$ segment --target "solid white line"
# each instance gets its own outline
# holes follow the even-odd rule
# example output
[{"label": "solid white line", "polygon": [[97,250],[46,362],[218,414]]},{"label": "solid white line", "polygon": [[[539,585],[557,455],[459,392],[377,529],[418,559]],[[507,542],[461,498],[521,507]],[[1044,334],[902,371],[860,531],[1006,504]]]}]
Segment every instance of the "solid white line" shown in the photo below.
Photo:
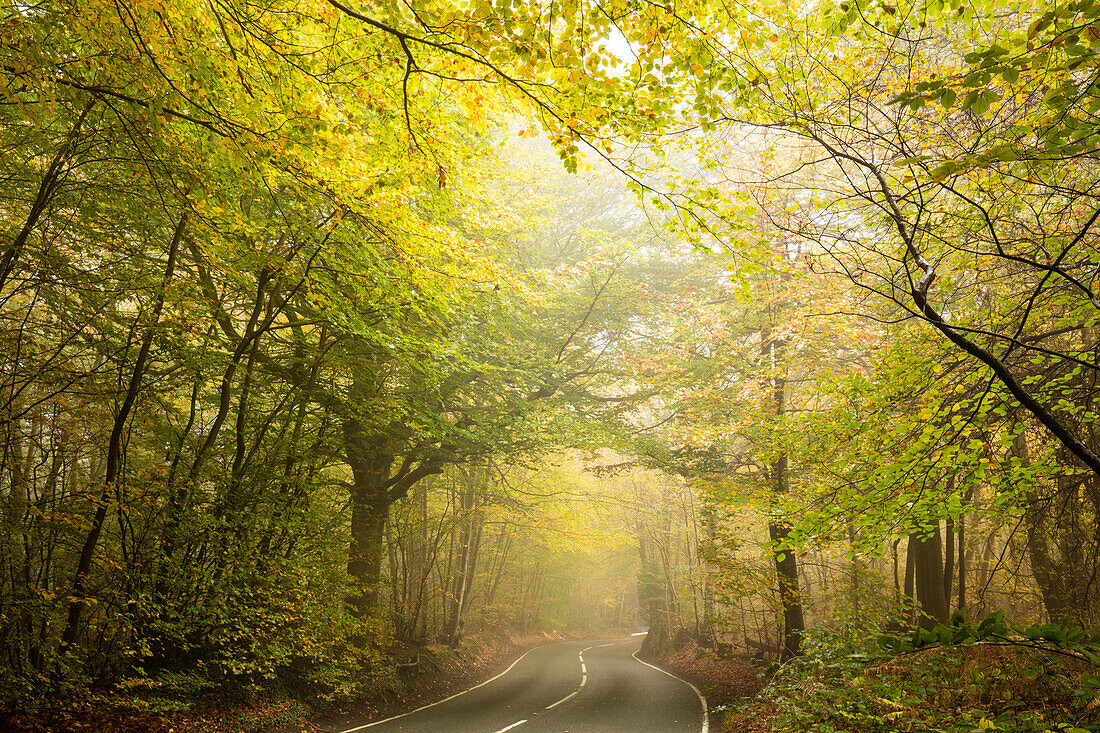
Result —
[{"label": "solid white line", "polygon": [[602,648],[614,645],[618,643],[623,643],[621,642],[612,642],[610,643],[602,644],[592,648]]},{"label": "solid white line", "polygon": [[545,709],[549,710],[565,702],[578,694],[580,690],[578,690],[571,693],[565,697],[558,701],[546,707]]},{"label": "solid white line", "polygon": [[587,679],[587,675],[586,674],[582,674],[581,682],[580,683],[580,687],[584,687],[586,684]]},{"label": "solid white line", "polygon": [[545,644],[529,650],[514,661],[507,669],[495,676],[479,684],[443,699],[420,707],[410,711],[381,720],[336,732],[339,733],[353,733],[413,714],[420,711],[442,704],[488,684],[505,675],[529,654],[537,650],[554,644]]},{"label": "solid white line", "polygon": [[498,733],[504,733],[517,727],[529,721],[525,719],[516,722],[495,732]]},{"label": "solid white line", "polygon": [[709,733],[709,713],[705,697],[699,689],[692,683],[662,669],[653,665],[643,661],[637,657],[637,652],[633,652],[632,656],[635,660],[644,665],[660,672],[677,680],[690,687],[696,694],[702,706],[703,711],[701,733]]},{"label": "solid white line", "polygon": [[581,667],[582,675],[586,674],[586,672],[587,672],[585,663],[582,660]]}]

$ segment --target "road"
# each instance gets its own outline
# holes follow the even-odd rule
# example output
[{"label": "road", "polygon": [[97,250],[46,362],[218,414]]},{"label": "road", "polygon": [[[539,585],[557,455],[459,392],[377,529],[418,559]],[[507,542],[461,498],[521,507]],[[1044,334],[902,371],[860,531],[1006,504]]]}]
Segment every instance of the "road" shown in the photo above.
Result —
[{"label": "road", "polygon": [[633,657],[640,645],[639,639],[625,641],[599,642],[565,642],[539,647],[522,656],[507,671],[481,685],[440,702],[394,718],[345,730],[338,733],[525,733],[707,733],[703,698],[692,686]]}]

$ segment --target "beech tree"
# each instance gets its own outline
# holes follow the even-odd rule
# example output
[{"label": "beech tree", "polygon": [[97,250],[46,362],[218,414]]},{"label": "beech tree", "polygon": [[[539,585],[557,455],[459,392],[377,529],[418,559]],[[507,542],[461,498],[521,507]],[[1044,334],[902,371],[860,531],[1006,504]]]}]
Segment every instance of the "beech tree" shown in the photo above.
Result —
[{"label": "beech tree", "polygon": [[[49,2],[0,10],[0,437],[0,668],[37,692],[125,674],[202,667],[215,679],[243,684],[289,673],[308,679],[343,653],[369,667],[391,628],[410,639],[460,641],[466,617],[494,617],[478,599],[509,598],[498,614],[525,628],[560,611],[570,544],[530,528],[532,512],[510,484],[555,450],[606,448],[695,477],[721,473],[763,512],[786,657],[797,653],[808,575],[794,553],[847,542],[854,597],[862,547],[893,554],[898,601],[915,596],[928,624],[973,601],[969,567],[1005,548],[1004,517],[1020,518],[1029,569],[1049,617],[1095,626],[1100,600],[1088,579],[1097,570],[1097,246],[1097,7],[1088,1],[1035,9],[1023,4],[828,2],[809,11],[771,4],[512,3],[361,5],[340,0],[172,5],[150,0]],[[617,551],[633,531],[649,581],[642,596],[656,624],[689,618],[685,601],[715,606],[704,587],[678,578],[672,557],[698,558],[697,527],[670,488],[656,513],[614,530]],[[497,149],[516,126],[524,138],[543,134],[567,171],[586,174],[586,154],[615,180],[578,192],[543,171],[537,186],[501,158],[530,160],[531,149]],[[815,307],[870,317],[875,345],[846,319],[841,333],[799,325]],[[681,273],[687,254],[669,254],[669,235],[721,261],[722,269]],[[630,564],[620,554],[617,620],[624,620]],[[750,154],[761,164],[753,186],[731,172]],[[349,671],[327,684],[352,689],[360,676]],[[860,445],[869,425],[890,445]],[[541,502],[565,526],[560,502]],[[626,205],[624,188],[650,208]]]}]

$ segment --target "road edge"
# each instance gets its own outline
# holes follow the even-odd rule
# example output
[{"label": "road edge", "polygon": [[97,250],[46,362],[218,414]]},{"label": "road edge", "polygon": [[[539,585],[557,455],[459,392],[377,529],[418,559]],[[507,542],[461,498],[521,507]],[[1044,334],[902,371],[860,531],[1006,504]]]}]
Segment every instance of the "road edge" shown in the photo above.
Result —
[{"label": "road edge", "polygon": [[408,716],[423,710],[431,708],[449,701],[482,687],[507,674],[523,659],[531,653],[539,649],[556,644],[570,642],[562,641],[557,641],[532,647],[511,663],[506,669],[494,676],[478,684],[453,694],[448,697],[390,717],[358,726],[333,732],[334,733],[355,733],[388,722]]},{"label": "road edge", "polygon": [[[699,688],[692,683],[659,667],[644,661],[637,656],[638,652],[634,651],[631,655],[635,660],[644,665],[660,672],[681,682],[691,688],[697,696],[701,704],[703,712],[702,719],[701,733],[709,733],[709,709],[704,695]],[[349,732],[340,732],[343,733],[351,733]]]}]

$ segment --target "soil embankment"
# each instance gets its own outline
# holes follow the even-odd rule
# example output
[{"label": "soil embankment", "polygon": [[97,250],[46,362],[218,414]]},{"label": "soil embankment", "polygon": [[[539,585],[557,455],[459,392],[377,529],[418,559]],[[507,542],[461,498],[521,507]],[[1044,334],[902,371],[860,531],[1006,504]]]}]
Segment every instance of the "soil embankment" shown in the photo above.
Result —
[{"label": "soil embankment", "polygon": [[663,658],[655,661],[657,665],[695,685],[706,697],[709,714],[710,732],[717,733],[724,730],[723,726],[726,707],[746,697],[755,697],[767,683],[769,677],[763,670],[744,657],[719,658],[711,652],[692,646],[682,648]]}]

